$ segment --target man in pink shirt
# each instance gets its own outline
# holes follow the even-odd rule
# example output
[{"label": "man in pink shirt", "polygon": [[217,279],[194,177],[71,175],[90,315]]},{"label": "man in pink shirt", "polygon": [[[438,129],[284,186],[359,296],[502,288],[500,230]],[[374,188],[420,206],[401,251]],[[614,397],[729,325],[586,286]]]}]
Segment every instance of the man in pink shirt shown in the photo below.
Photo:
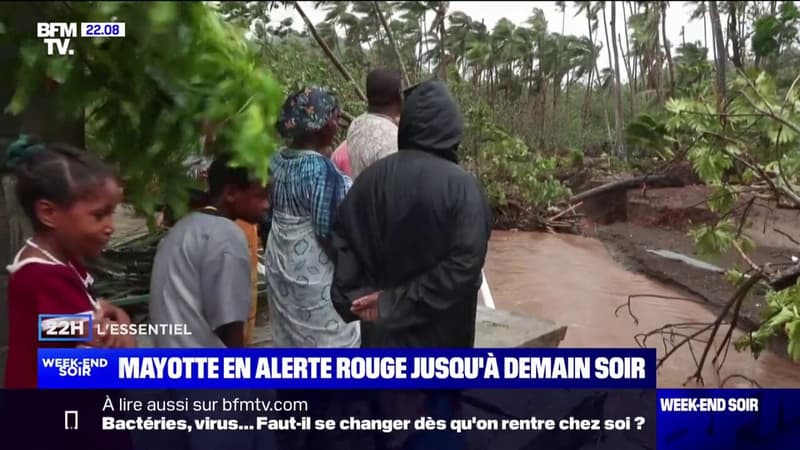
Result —
[{"label": "man in pink shirt", "polygon": [[339,147],[334,151],[331,157],[331,160],[336,167],[347,176],[352,178],[352,173],[348,155],[348,151],[347,142],[343,141]]}]

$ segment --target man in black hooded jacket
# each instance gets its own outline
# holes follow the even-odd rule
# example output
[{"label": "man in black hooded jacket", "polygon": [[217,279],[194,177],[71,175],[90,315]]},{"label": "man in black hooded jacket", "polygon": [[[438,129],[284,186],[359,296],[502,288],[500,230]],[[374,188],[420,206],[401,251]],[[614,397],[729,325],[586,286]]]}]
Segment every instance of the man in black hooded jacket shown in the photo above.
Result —
[{"label": "man in black hooded jacket", "polygon": [[362,347],[474,347],[477,300],[491,227],[491,214],[486,196],[476,178],[458,166],[457,150],[463,135],[463,118],[445,83],[432,79],[408,89],[398,131],[398,152],[373,163],[358,178],[338,210],[333,239],[333,256],[336,268],[331,293],[336,310],[347,322],[361,319]]}]

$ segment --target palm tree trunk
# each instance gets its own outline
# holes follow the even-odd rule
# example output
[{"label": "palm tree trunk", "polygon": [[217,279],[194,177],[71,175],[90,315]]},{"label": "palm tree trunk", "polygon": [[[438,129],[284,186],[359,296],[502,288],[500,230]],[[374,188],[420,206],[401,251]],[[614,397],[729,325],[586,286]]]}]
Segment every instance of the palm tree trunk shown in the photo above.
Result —
[{"label": "palm tree trunk", "polygon": [[[597,87],[601,100],[602,98],[604,116],[607,133],[607,138],[609,143],[613,141],[612,131],[608,111],[608,94],[602,96],[602,88],[601,77],[598,64],[596,62],[595,67],[595,71]],[[608,43],[608,38],[607,23],[605,19],[605,13],[603,9],[604,27],[607,39],[606,46],[609,53],[609,64],[611,64],[610,51]]]},{"label": "palm tree trunk", "polygon": [[609,61],[609,65],[613,68],[613,58],[612,54],[611,43],[610,45],[611,40],[609,36],[608,25],[608,20],[606,16],[606,12],[605,1],[601,9],[603,17],[604,29],[606,41],[605,40],[606,45],[605,45]]},{"label": "palm tree trunk", "polygon": [[726,91],[726,50],[724,45],[722,29],[717,2],[715,1],[709,1],[709,14],[712,27],[713,39],[715,46],[716,76],[716,84],[719,112],[723,112],[725,106],[727,94]]},{"label": "palm tree trunk", "polygon": [[[716,66],[718,60],[717,43],[713,22],[710,11],[707,12],[709,18],[709,22],[711,26],[711,30],[712,38],[711,40],[712,44],[712,52]],[[707,6],[711,2],[706,2]],[[723,49],[724,47],[724,41],[723,43]],[[709,8],[711,7],[706,7]]]},{"label": "palm tree trunk", "polygon": [[741,48],[739,38],[739,31],[737,9],[737,1],[729,1],[728,4],[729,9],[728,20],[728,36],[731,41],[732,53],[732,61],[735,67],[743,70],[743,64],[741,52]]},{"label": "palm tree trunk", "polygon": [[615,123],[617,143],[617,152],[620,158],[626,158],[624,144],[623,127],[622,106],[620,72],[616,34],[616,2],[611,2],[611,33],[614,58],[615,96]]},{"label": "palm tree trunk", "polygon": [[[425,14],[423,12],[422,19],[422,26],[421,30],[422,36],[421,38],[424,43],[425,52],[426,56],[430,54],[429,42],[427,38],[427,22],[425,18]],[[426,68],[429,73],[431,69],[430,64],[430,58],[426,63]]]},{"label": "palm tree trunk", "polygon": [[539,86],[540,90],[539,94],[540,104],[540,131],[539,135],[540,141],[540,145],[543,146],[545,145],[546,115],[547,117],[546,110],[547,101],[546,97],[547,89],[546,82],[543,77],[540,69],[540,84]]},{"label": "palm tree trunk", "polygon": [[[552,119],[551,124],[555,124],[558,123],[557,112],[558,108],[557,107],[560,94],[560,90],[562,81],[562,77],[558,77],[553,79],[553,87],[552,110]],[[551,135],[550,137],[552,141],[554,136],[554,131],[551,126]]]},{"label": "palm tree trunk", "polygon": [[440,49],[439,58],[439,67],[440,71],[439,75],[440,79],[446,82],[448,77],[448,69],[449,63],[448,56],[446,53],[446,27],[445,20],[448,8],[449,2],[441,2],[437,10],[436,22],[439,34],[439,45]]},{"label": "palm tree trunk", "polygon": [[657,97],[657,105],[663,106],[663,62],[664,57],[660,50],[660,37],[658,31],[660,20],[661,9],[659,4],[649,3],[647,7],[648,20],[655,13],[655,21],[656,27],[653,31],[652,42],[650,46],[651,62],[651,78],[653,79]]},{"label": "palm tree trunk", "polygon": [[566,79],[564,92],[565,102],[564,110],[569,113],[570,109],[570,88],[573,83],[572,72],[569,72]]},{"label": "palm tree trunk", "polygon": [[[629,53],[625,52],[622,56],[622,60],[625,67],[626,72],[628,76],[629,97],[631,108],[631,115],[634,116],[636,115],[635,100],[635,91],[631,84],[632,79],[632,71],[630,67],[630,63],[628,57]],[[617,37],[621,47],[622,37],[618,32]]]},{"label": "palm tree trunk", "polygon": [[[582,113],[582,140],[584,147],[586,143],[586,136],[588,117],[591,106],[591,99],[593,90],[592,83],[593,74],[597,69],[597,58],[595,57],[593,70],[589,70],[588,78]],[[587,5],[586,14],[588,29],[588,34],[592,48],[593,53],[594,55],[595,43],[595,37],[596,33],[592,33],[592,26],[590,10],[590,6]]]},{"label": "palm tree trunk", "polygon": [[613,141],[613,137],[612,132],[610,121],[608,114],[608,95],[603,96],[601,80],[599,69],[595,65],[596,80],[598,92],[602,101],[603,105],[602,109],[604,113],[604,116],[607,133],[607,138],[609,143]]},{"label": "palm tree trunk", "polygon": [[667,38],[666,23],[666,10],[668,3],[665,1],[661,1],[661,24],[664,49],[668,64],[670,89],[670,97],[674,97],[675,93],[675,74],[671,52],[671,47]]},{"label": "palm tree trunk", "polygon": [[385,31],[387,37],[400,67],[402,75],[407,86],[411,85],[410,79],[401,53],[389,25],[386,20],[384,14],[383,14],[377,1],[373,1],[373,7]]},{"label": "palm tree trunk", "polygon": [[[378,66],[385,66],[384,53],[382,50],[385,45],[381,29],[380,23],[378,23],[376,28],[375,33],[377,40],[374,49],[376,49],[377,55]],[[368,41],[368,48],[373,49]],[[369,35],[369,32],[364,33]]]},{"label": "palm tree trunk", "polygon": [[367,102],[366,96],[358,84],[343,64],[335,55],[320,36],[313,24],[307,16],[298,2],[294,2],[295,9],[301,17],[311,33],[317,44],[321,47],[323,51],[342,75],[346,79],[351,83],[357,94],[362,101]]},{"label": "palm tree trunk", "polygon": [[594,71],[590,70],[588,74],[588,80],[587,82],[582,111],[582,140],[584,145],[585,145],[588,117],[591,105],[593,75]]},{"label": "palm tree trunk", "polygon": [[[633,115],[635,115],[635,96],[636,92],[635,79],[635,75],[630,67],[633,65],[629,60],[631,53],[629,43],[629,32],[627,24],[628,22],[628,17],[626,13],[625,2],[622,2],[622,9],[625,26],[624,25],[625,37],[625,56],[623,60],[625,63],[626,71],[628,75],[628,83],[631,100],[631,110]],[[630,14],[633,14],[632,9]]]},{"label": "palm tree trunk", "polygon": [[424,46],[423,48],[424,34],[421,27],[419,33],[418,49],[416,65],[416,79],[420,79],[422,74],[423,65],[422,61]]},{"label": "palm tree trunk", "polygon": [[[630,62],[633,75],[633,79],[632,83],[633,87],[633,90],[638,92],[639,82],[638,84],[639,76],[639,72],[641,64],[639,55],[634,53]],[[634,5],[634,1],[628,2],[628,8],[630,12],[631,16],[635,14]],[[627,31],[627,25],[626,27],[626,33]]]},{"label": "palm tree trunk", "polygon": [[746,61],[746,37],[747,7],[748,2],[744,2],[744,4],[738,9],[741,13],[741,17],[739,19],[739,35],[738,40],[741,48],[740,53],[742,55],[742,59],[743,65]]}]

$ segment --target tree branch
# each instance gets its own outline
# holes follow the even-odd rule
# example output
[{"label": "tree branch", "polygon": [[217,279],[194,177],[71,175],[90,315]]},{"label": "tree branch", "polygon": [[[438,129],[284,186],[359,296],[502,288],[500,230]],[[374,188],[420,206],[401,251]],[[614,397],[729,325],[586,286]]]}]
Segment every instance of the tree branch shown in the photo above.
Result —
[{"label": "tree branch", "polygon": [[791,129],[796,133],[800,134],[800,126],[789,121],[773,111],[771,107],[769,107],[769,103],[757,89],[749,78],[743,75],[743,77],[753,91],[766,106],[767,104],[767,110],[760,108],[752,98],[744,92],[742,92],[743,96],[754,109],[760,113],[773,119],[774,120]]},{"label": "tree branch", "polygon": [[799,241],[795,239],[787,233],[779,229],[775,228],[772,229],[777,233],[780,234],[785,237],[793,243],[800,246],[800,241]]},{"label": "tree branch", "polygon": [[[739,310],[743,301],[750,289],[763,278],[763,274],[759,272],[753,275],[741,286],[724,307],[715,320],[706,346],[695,373],[686,380],[693,378],[702,384],[703,379],[702,374],[702,370],[706,359],[714,342],[717,333],[731,307],[735,305],[735,313],[738,315]],[[730,328],[735,327],[736,320],[735,316]],[[728,334],[732,333],[731,329]]]},{"label": "tree branch", "polygon": [[379,2],[373,1],[373,7],[385,31],[391,46],[400,66],[401,72],[407,87],[411,85],[410,79],[403,59],[390,27],[385,18],[380,8]]},{"label": "tree branch", "polygon": [[355,80],[343,64],[334,54],[318,33],[314,25],[307,16],[298,2],[293,2],[293,6],[303,20],[305,24],[316,41],[326,55],[343,76],[352,84],[357,94],[362,101],[367,102],[367,98]]},{"label": "tree branch", "polygon": [[591,197],[612,191],[621,190],[625,190],[635,188],[647,183],[657,186],[669,187],[682,186],[685,184],[676,177],[668,175],[648,175],[610,182],[582,192],[571,197],[568,201],[571,204],[577,203]]}]

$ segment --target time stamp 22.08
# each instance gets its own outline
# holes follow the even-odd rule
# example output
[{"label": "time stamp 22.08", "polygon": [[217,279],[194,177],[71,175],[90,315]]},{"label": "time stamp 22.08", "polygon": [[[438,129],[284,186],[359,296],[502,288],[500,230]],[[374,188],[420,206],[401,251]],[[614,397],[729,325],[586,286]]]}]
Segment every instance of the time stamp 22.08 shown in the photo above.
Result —
[{"label": "time stamp 22.08", "polygon": [[74,39],[80,38],[106,38],[125,37],[125,23],[121,22],[91,23],[61,22],[39,22],[36,26],[37,38],[40,38],[46,46],[47,55],[62,56],[75,55],[75,50],[72,44]]}]

